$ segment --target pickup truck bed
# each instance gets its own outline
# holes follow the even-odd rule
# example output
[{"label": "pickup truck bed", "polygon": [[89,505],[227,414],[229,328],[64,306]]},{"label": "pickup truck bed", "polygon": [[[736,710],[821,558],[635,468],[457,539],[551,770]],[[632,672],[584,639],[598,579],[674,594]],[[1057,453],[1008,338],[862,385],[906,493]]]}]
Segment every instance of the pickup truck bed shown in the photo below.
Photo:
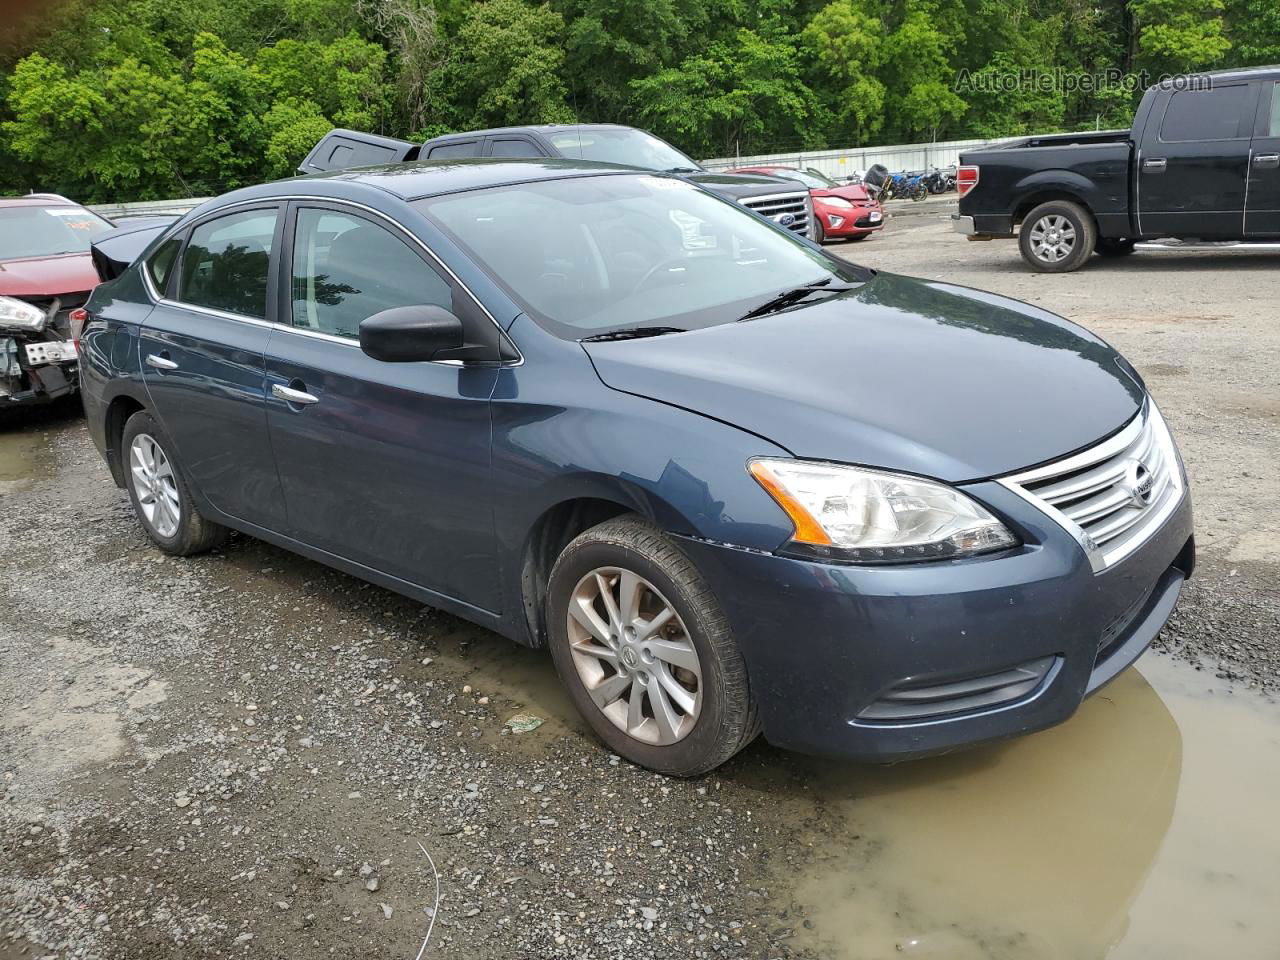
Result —
[{"label": "pickup truck bed", "polygon": [[1055,272],[1078,269],[1096,252],[1110,257],[1128,254],[1138,240],[1164,238],[1273,242],[1280,234],[1280,67],[1188,76],[1147,90],[1130,129],[1021,138],[961,154],[957,177],[960,199],[956,228],[976,240],[1018,237],[1024,259],[1036,270]]}]

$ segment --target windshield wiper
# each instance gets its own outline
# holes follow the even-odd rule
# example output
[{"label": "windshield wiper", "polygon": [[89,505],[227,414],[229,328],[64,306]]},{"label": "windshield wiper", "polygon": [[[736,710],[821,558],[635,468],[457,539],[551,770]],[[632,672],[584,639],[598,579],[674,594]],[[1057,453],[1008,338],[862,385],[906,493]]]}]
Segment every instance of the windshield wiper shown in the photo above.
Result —
[{"label": "windshield wiper", "polygon": [[847,285],[831,286],[833,277],[824,279],[783,291],[744,314],[738,321],[751,320],[797,304],[808,297],[818,293],[826,293],[835,294],[855,289],[855,285]]},{"label": "windshield wiper", "polygon": [[640,326],[615,330],[592,336],[581,338],[580,342],[602,342],[626,340],[658,336],[686,332],[683,328],[668,326]]},{"label": "windshield wiper", "polygon": [[689,173],[704,172],[699,169],[694,167],[680,166],[667,168],[662,172],[675,173]]}]

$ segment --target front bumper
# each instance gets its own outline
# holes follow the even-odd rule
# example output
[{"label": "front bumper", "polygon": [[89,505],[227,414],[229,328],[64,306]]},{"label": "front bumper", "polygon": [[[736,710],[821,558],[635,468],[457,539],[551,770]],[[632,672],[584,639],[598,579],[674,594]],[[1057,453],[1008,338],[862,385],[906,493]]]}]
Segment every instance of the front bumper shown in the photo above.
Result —
[{"label": "front bumper", "polygon": [[882,209],[869,207],[848,209],[841,209],[815,206],[815,217],[819,219],[827,238],[846,237],[876,232],[884,228],[884,214]]},{"label": "front bumper", "polygon": [[[1058,526],[996,483],[981,483],[968,489],[1000,514],[1022,538],[1025,546],[1001,555],[950,562],[877,567],[817,563],[688,539],[681,543],[721,601],[742,651],[768,741],[791,750],[883,762],[933,754],[1041,730],[1071,717],[1084,698],[1115,677],[1144,651],[1166,622],[1195,560],[1189,495],[1144,546],[1113,567],[1095,576],[1081,548]],[[985,680],[1024,668],[1025,683],[999,688],[1018,692],[1013,699],[993,701]],[[958,694],[933,702],[947,709],[924,718],[902,718],[913,698]]]}]

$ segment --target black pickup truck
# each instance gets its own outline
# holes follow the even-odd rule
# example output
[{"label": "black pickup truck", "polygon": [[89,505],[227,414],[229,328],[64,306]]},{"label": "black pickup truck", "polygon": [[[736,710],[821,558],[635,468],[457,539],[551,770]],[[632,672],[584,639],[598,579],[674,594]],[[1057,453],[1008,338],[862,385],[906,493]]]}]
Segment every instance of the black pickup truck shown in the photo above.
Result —
[{"label": "black pickup truck", "polygon": [[1149,88],[1143,97],[1130,130],[1047,136],[1017,140],[962,154],[957,172],[959,215],[952,218],[956,229],[974,240],[1017,237],[1023,258],[1037,271],[1070,272],[1083,266],[1094,252],[1107,257],[1131,254],[1137,241],[1164,238],[1213,241],[1275,242],[1280,232],[1280,66],[1178,77]]},{"label": "black pickup truck", "polygon": [[317,144],[298,167],[298,173],[309,174],[352,167],[420,160],[448,160],[464,158],[559,157],[607,162],[672,173],[737,202],[807,238],[813,238],[812,204],[807,189],[797,189],[796,182],[769,176],[719,173],[707,170],[669,144],[647,132],[617,124],[559,124],[488,129],[445,135],[419,144],[346,129],[334,129]]}]

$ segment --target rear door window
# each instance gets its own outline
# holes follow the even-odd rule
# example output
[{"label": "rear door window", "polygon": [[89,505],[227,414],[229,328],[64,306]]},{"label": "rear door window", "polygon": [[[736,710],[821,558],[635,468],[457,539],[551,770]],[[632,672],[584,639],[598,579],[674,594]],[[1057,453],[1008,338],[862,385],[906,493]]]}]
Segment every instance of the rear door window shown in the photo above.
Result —
[{"label": "rear door window", "polygon": [[494,157],[531,157],[535,158],[544,156],[542,152],[536,145],[524,138],[492,139],[490,155]]},{"label": "rear door window", "polygon": [[428,159],[434,160],[455,158],[474,157],[478,156],[480,141],[476,140],[440,144],[431,148],[428,154]]},{"label": "rear door window", "polygon": [[1270,113],[1269,132],[1268,136],[1272,138],[1280,138],[1280,82],[1272,85],[1271,92]]},{"label": "rear door window", "polygon": [[344,338],[358,339],[360,321],[384,310],[409,305],[434,305],[454,310],[451,286],[398,236],[385,227],[353,214],[318,208],[300,208],[296,214],[291,273],[292,322],[295,327]]},{"label": "rear door window", "polygon": [[1166,109],[1159,137],[1165,142],[1208,141],[1238,138],[1242,118],[1248,101],[1249,86],[1245,83],[1203,90],[1187,89],[1175,91]]},{"label": "rear door window", "polygon": [[184,303],[264,320],[267,314],[267,293],[272,249],[279,209],[271,208],[235,213],[204,222],[193,229],[182,259],[178,299]]}]

